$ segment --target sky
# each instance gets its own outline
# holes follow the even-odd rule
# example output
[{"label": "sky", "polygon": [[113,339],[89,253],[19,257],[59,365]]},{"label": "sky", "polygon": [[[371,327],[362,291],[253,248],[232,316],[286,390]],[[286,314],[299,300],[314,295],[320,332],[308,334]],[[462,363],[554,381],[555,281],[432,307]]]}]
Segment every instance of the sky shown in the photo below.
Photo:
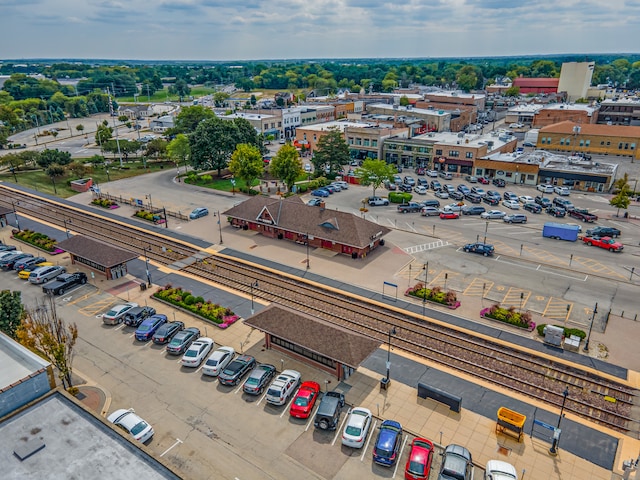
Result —
[{"label": "sky", "polygon": [[163,60],[256,60],[260,59],[461,57],[640,52],[640,0],[406,0],[393,2],[385,0],[35,0],[0,0],[0,59],[49,58]]}]

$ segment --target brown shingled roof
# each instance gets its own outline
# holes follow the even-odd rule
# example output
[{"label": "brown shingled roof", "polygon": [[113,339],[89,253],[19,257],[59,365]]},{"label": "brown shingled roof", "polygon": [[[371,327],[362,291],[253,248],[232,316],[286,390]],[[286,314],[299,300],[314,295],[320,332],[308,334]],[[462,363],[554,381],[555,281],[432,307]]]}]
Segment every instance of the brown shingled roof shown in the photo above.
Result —
[{"label": "brown shingled roof", "polygon": [[137,253],[115,247],[94,239],[80,235],[76,235],[72,237],[57,243],[56,246],[76,256],[81,257],[94,262],[105,267],[112,267],[121,264],[138,257]]},{"label": "brown shingled roof", "polygon": [[356,368],[375,351],[379,348],[381,342],[348,330],[315,317],[302,313],[281,305],[271,304],[271,305],[250,318],[245,320],[244,323],[261,331],[291,342],[319,354],[351,367]]},{"label": "brown shingled roof", "polygon": [[308,235],[312,237],[326,240],[354,247],[364,248],[374,240],[379,238],[390,232],[390,229],[366,220],[347,212],[316,207],[307,206],[299,197],[295,196],[285,199],[276,199],[259,195],[250,198],[226,211],[222,214],[244,221],[262,223],[275,226],[284,230]]},{"label": "brown shingled roof", "polygon": [[585,135],[595,135],[617,137],[640,137],[640,126],[626,126],[616,125],[594,124],[584,123],[586,124],[580,124],[569,121],[558,122],[544,127],[540,129],[540,133],[549,133],[574,134],[573,130],[574,126],[580,126],[580,134]]}]

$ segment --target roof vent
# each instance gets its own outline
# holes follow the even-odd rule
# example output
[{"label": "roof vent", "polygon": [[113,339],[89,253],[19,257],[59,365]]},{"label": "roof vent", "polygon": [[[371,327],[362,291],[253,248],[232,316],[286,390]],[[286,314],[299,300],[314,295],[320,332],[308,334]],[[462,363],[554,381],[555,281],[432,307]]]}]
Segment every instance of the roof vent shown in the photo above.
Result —
[{"label": "roof vent", "polygon": [[19,446],[14,448],[14,455],[21,461],[25,460],[36,453],[45,448],[45,443],[41,439],[37,438],[32,438],[23,444]]}]

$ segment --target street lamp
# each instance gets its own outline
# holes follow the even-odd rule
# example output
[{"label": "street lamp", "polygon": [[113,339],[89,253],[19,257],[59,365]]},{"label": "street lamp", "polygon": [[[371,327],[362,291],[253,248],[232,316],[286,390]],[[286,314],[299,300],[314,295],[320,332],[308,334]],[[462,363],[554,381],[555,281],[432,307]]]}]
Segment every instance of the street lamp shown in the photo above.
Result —
[{"label": "street lamp", "polygon": [[306,238],[306,257],[307,255],[306,268],[307,270],[310,269],[310,265],[309,248],[310,250],[309,241],[309,234],[307,231]]},{"label": "street lamp", "polygon": [[524,292],[521,292],[520,295],[520,307],[519,312],[522,313],[522,309],[524,294]]},{"label": "street lamp", "polygon": [[109,170],[107,166],[105,169],[108,181],[109,183],[110,181],[110,179]]},{"label": "street lamp", "polygon": [[145,198],[149,200],[149,208],[151,213],[153,213],[152,201],[151,194],[147,194],[146,193]]},{"label": "street lamp", "polygon": [[426,292],[428,280],[428,262],[425,262],[427,263],[423,265],[423,269],[425,274],[424,287],[424,291],[422,300],[422,314],[423,318],[425,316],[426,304]]},{"label": "street lamp", "polygon": [[16,208],[16,205],[14,201],[12,201],[13,211],[16,223],[16,226],[19,231],[21,230],[20,228],[18,216]]},{"label": "street lamp", "polygon": [[[64,228],[65,228],[66,238],[68,239],[70,238],[69,233],[70,233],[68,228],[67,225],[67,219],[63,218]],[[72,222],[69,218],[69,223],[73,223]]]},{"label": "street lamp", "polygon": [[391,336],[396,334],[397,333],[395,327],[392,327],[388,332],[388,355],[386,365],[386,376],[384,382],[387,387],[390,381],[390,363],[391,341]]},{"label": "street lamp", "polygon": [[596,301],[594,308],[591,318],[590,325],[586,341],[584,348],[584,351],[587,352],[589,351],[589,347],[590,337],[595,317],[597,310],[598,305]]},{"label": "street lamp", "polygon": [[151,275],[149,267],[149,259],[147,253],[147,248],[150,252],[151,250],[151,246],[147,247],[143,247],[144,254],[145,256],[146,268],[146,272],[148,287],[151,287],[152,283]]},{"label": "street lamp", "polygon": [[[221,246],[223,243],[222,231],[221,224],[221,219],[219,209],[217,212],[217,222],[219,229],[219,234],[220,238],[219,242]],[[214,216],[216,216],[216,214],[214,211]]]},{"label": "street lamp", "polygon": [[552,445],[549,451],[550,455],[556,455],[557,453],[558,446],[560,434],[560,427],[563,416],[563,412],[567,398],[569,394],[568,386],[566,387],[562,394],[563,396],[563,400],[558,420],[556,430],[555,428],[554,435]]},{"label": "street lamp", "polygon": [[489,223],[489,221],[486,221],[486,223],[484,235],[484,239],[483,243],[485,243],[486,245],[487,239],[487,235]]},{"label": "street lamp", "polygon": [[251,315],[253,315],[255,311],[254,308],[254,288],[256,288],[259,286],[258,281],[259,280],[256,280],[250,284],[251,292]]}]

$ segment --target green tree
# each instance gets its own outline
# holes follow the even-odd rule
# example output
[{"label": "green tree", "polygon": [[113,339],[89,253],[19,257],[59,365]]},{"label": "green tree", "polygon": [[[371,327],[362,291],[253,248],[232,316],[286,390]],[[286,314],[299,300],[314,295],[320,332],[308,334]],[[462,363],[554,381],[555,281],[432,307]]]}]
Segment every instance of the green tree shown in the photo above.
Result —
[{"label": "green tree", "polygon": [[395,165],[389,164],[383,160],[368,159],[363,162],[361,167],[356,168],[354,173],[360,180],[360,184],[366,186],[371,186],[373,190],[372,195],[375,196],[377,189],[381,187],[386,180],[393,182],[393,177],[397,172]]},{"label": "green tree", "polygon": [[[142,143],[134,140],[128,140],[124,139],[119,141],[120,145],[120,151],[123,156],[125,160],[128,160],[129,155],[137,153],[142,147]],[[117,145],[116,150],[117,152]]]},{"label": "green tree", "polygon": [[14,291],[4,290],[0,292],[0,331],[12,338],[16,339],[16,332],[20,325],[24,314],[20,291]]},{"label": "green tree", "polygon": [[407,96],[406,95],[402,95],[400,98],[399,102],[400,106],[406,106],[410,105],[410,102]]},{"label": "green tree", "polygon": [[178,134],[167,146],[167,154],[177,165],[184,164],[188,161],[191,151],[188,137],[183,134]]},{"label": "green tree", "polygon": [[332,177],[341,171],[343,166],[348,164],[350,159],[349,152],[349,148],[340,130],[336,127],[332,127],[327,130],[327,133],[320,138],[317,143],[317,148],[312,161],[315,167],[315,171],[320,172],[327,172],[328,177]]},{"label": "green tree", "polygon": [[154,157],[159,158],[165,156],[167,149],[168,142],[162,138],[156,138],[146,143],[146,150],[145,154],[150,157]]},{"label": "green tree", "polygon": [[629,192],[621,191],[610,200],[610,205],[616,207],[617,211],[616,216],[619,216],[620,209],[627,209],[630,203],[630,199],[628,193]]},{"label": "green tree", "polygon": [[231,157],[229,164],[229,170],[236,176],[244,181],[247,188],[247,194],[251,189],[254,180],[262,174],[264,168],[261,153],[257,146],[246,144],[239,144]]},{"label": "green tree", "polygon": [[46,175],[51,179],[54,189],[54,192],[57,196],[57,189],[55,179],[63,176],[67,172],[63,166],[53,163],[48,166],[45,171]]},{"label": "green tree", "polygon": [[76,130],[80,133],[78,134],[82,134],[85,128],[83,124],[78,124],[76,127]]},{"label": "green tree", "polygon": [[48,167],[53,164],[61,165],[68,165],[72,160],[70,152],[63,152],[56,149],[47,149],[42,151],[37,161],[39,166],[46,169]]},{"label": "green tree", "polygon": [[516,86],[513,86],[505,90],[504,95],[510,97],[515,97],[519,96],[520,92],[520,88]]},{"label": "green tree", "polygon": [[202,106],[198,105],[183,108],[177,116],[175,120],[175,126],[170,133],[175,134],[181,133],[186,134],[194,132],[201,121],[206,119],[215,117],[215,113],[211,109],[205,108]]},{"label": "green tree", "polygon": [[458,85],[458,87],[467,92],[477,87],[479,79],[475,67],[468,65],[463,67],[457,72],[456,77],[456,82]]},{"label": "green tree", "polygon": [[72,375],[73,351],[78,335],[78,329],[75,323],[67,323],[57,315],[56,306],[53,297],[48,297],[48,303],[26,311],[20,326],[16,333],[17,338],[20,343],[30,349],[39,352],[54,365],[65,388],[72,388]]},{"label": "green tree", "polygon": [[216,92],[213,96],[214,103],[216,107],[223,107],[225,103],[225,101],[231,96],[227,93],[223,92]]},{"label": "green tree", "polygon": [[170,94],[174,94],[179,96],[181,101],[183,97],[190,95],[191,89],[187,83],[184,79],[177,79],[174,85],[170,86],[168,90]]},{"label": "green tree", "polygon": [[112,128],[104,124],[100,124],[97,128],[95,136],[95,143],[102,146],[108,141],[112,138],[113,134]]},{"label": "green tree", "polygon": [[269,170],[271,174],[282,181],[287,187],[290,192],[297,179],[301,175],[303,171],[301,166],[300,159],[297,149],[292,144],[284,144],[278,151],[271,161],[270,164]]}]

